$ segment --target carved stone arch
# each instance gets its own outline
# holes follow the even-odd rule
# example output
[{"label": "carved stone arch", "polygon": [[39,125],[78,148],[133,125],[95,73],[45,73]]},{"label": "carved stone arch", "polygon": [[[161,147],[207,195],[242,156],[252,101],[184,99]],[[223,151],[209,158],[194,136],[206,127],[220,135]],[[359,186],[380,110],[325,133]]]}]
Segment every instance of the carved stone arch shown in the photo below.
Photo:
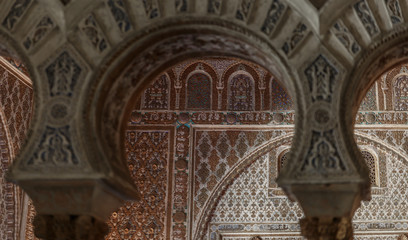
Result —
[{"label": "carved stone arch", "polygon": [[288,70],[283,63],[278,52],[270,45],[269,41],[243,26],[238,25],[215,18],[206,19],[197,17],[188,21],[184,19],[168,19],[147,28],[148,30],[136,34],[127,41],[111,48],[117,51],[108,55],[101,66],[92,77],[90,91],[81,111],[85,120],[81,124],[84,129],[92,129],[92,133],[84,137],[91,143],[93,138],[102,140],[96,143],[101,159],[109,163],[114,172],[128,183],[127,190],[132,188],[128,177],[128,172],[123,151],[123,140],[124,128],[133,108],[131,103],[136,101],[151,79],[175,64],[187,58],[206,56],[229,56],[244,59],[261,65],[281,79],[288,79],[288,85],[295,86],[294,78],[288,74]]},{"label": "carved stone arch", "polygon": [[406,73],[400,73],[395,76],[391,81],[392,91],[393,110],[398,111],[407,111],[408,109],[408,74]]},{"label": "carved stone arch", "polygon": [[223,178],[214,188],[211,195],[207,198],[210,199],[205,203],[202,209],[202,213],[198,218],[196,226],[197,228],[194,235],[192,239],[202,239],[206,232],[213,213],[216,208],[219,201],[228,188],[241,173],[260,157],[266,154],[272,150],[280,146],[290,144],[293,137],[293,132],[284,136],[278,137],[266,142],[258,147],[243,158],[230,169],[230,170]]},{"label": "carved stone arch", "polygon": [[351,111],[346,114],[345,122],[353,123],[353,118],[358,110],[359,104],[372,84],[385,72],[399,65],[408,60],[408,44],[406,43],[408,38],[408,30],[407,26],[395,28],[388,32],[380,39],[378,39],[365,49],[365,53],[358,58],[353,66],[353,68],[345,82],[341,90],[341,98],[348,99],[344,103],[345,106],[340,110],[343,112],[347,109]]}]

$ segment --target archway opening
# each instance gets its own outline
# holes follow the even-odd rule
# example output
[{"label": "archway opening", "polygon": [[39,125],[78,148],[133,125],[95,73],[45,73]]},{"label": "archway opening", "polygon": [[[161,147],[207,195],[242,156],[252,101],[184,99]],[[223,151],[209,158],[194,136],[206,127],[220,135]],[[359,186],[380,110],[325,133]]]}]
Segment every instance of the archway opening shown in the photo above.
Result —
[{"label": "archway opening", "polygon": [[[406,124],[408,120],[408,109],[406,105],[406,92],[408,91],[406,83],[407,69],[408,66],[406,62],[402,62],[385,71],[377,77],[367,92],[361,103],[355,119],[354,133],[356,141],[360,148],[370,172],[371,190],[371,200],[363,202],[361,206],[355,213],[354,220],[357,226],[361,226],[367,221],[377,222],[385,226],[388,232],[398,231],[406,232],[405,227],[400,228],[396,227],[395,222],[398,221],[401,226],[405,226],[407,217],[403,207],[406,203],[402,193],[406,187],[405,178],[408,169],[406,163],[408,156],[406,150],[408,146],[408,129]],[[387,208],[381,210],[375,207],[387,202],[395,202]],[[379,230],[380,226],[369,224],[368,226],[372,231]],[[397,156],[393,151],[398,152]]]},{"label": "archway opening", "polygon": [[[142,199],[138,202],[128,202],[120,209],[113,213],[109,221],[110,232],[106,239],[125,239],[137,236],[143,239],[154,239],[175,238],[202,239],[206,237],[212,214],[223,192],[236,176],[255,160],[248,157],[269,141],[281,138],[291,139],[294,131],[294,102],[278,78],[260,65],[239,58],[214,56],[210,57],[191,58],[173,65],[153,78],[135,101],[128,103],[131,112],[124,131],[124,151],[131,177],[139,189]],[[266,187],[277,190],[276,183]],[[276,173],[277,166],[273,165],[270,170]],[[281,143],[288,148],[287,139]],[[274,149],[274,155],[280,154]],[[281,190],[278,194],[283,195]]]}]

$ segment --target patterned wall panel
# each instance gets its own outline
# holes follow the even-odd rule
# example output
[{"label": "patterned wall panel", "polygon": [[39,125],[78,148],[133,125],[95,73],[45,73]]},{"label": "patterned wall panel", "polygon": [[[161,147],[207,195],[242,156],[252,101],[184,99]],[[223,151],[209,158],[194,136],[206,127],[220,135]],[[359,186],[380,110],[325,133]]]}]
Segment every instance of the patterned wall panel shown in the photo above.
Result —
[{"label": "patterned wall panel", "polygon": [[193,196],[192,216],[191,229],[197,229],[196,225],[199,219],[203,209],[218,184],[222,181],[225,176],[229,174],[233,167],[258,146],[267,141],[275,138],[289,134],[292,130],[264,130],[260,131],[255,129],[249,130],[201,130],[197,129],[194,134],[194,148],[193,152],[194,170],[194,174],[192,182]]},{"label": "patterned wall panel", "polygon": [[172,157],[171,150],[173,135],[170,130],[149,130],[133,129],[126,132],[125,146],[126,155],[131,175],[137,185],[142,197],[140,201],[127,203],[117,211],[113,213],[108,223],[110,228],[110,232],[106,238],[111,240],[124,239],[164,239],[169,236],[167,218],[168,206],[171,201],[168,194],[169,188],[171,184],[168,179],[171,172],[169,173]]},{"label": "patterned wall panel", "polygon": [[17,60],[11,59],[5,59],[0,57],[0,109],[1,113],[0,126],[0,145],[1,151],[0,158],[0,180],[1,184],[0,193],[0,239],[15,239],[20,238],[20,231],[22,215],[23,214],[22,207],[23,193],[20,188],[5,179],[5,175],[14,158],[19,151],[21,145],[25,139],[30,122],[32,113],[33,99],[33,90],[30,82],[27,78],[27,71],[23,65]]},{"label": "patterned wall panel", "polygon": [[[204,111],[212,110],[215,111],[242,111],[246,112],[263,111],[294,111],[293,103],[289,95],[276,78],[263,68],[254,64],[241,60],[221,57],[219,58],[204,58],[183,62],[172,67],[159,77],[145,90],[141,100],[135,104],[141,107],[136,110],[159,110]],[[163,80],[168,77],[168,84]]]},{"label": "patterned wall panel", "polygon": [[7,126],[4,121],[4,116],[1,116],[0,123],[0,160],[1,164],[0,169],[0,180],[1,184],[0,191],[0,239],[14,239],[16,235],[15,223],[17,224],[16,217],[18,213],[16,207],[17,207],[16,190],[15,186],[11,183],[6,181],[6,174],[8,167],[11,163],[12,159],[12,153],[13,149],[10,148],[6,130]]},{"label": "patterned wall panel", "polygon": [[170,82],[169,78],[167,74],[163,74],[157,78],[144,92],[144,93],[142,97],[143,103],[142,109],[163,110],[164,110],[168,109],[169,105],[169,95]]},{"label": "patterned wall panel", "polygon": [[12,137],[11,142],[17,144],[13,144],[13,151],[17,153],[20,144],[25,139],[25,135],[28,128],[32,113],[33,97],[33,90],[30,84],[25,81],[20,79],[16,74],[4,67],[0,67],[0,103],[5,115],[6,120],[10,135]]}]

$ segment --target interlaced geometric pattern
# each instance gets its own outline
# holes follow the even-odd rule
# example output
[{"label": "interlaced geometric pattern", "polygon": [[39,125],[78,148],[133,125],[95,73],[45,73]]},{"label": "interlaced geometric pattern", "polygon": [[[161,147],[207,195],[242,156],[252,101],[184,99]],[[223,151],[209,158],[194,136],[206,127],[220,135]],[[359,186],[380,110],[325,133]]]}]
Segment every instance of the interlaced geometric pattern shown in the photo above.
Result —
[{"label": "interlaced geometric pattern", "polygon": [[282,130],[254,131],[247,130],[249,131],[197,131],[196,135],[195,164],[196,164],[194,180],[194,212],[195,220],[197,220],[200,212],[217,185],[227,173],[229,173],[232,167],[258,146],[268,140],[288,134],[288,133]]},{"label": "interlaced geometric pattern", "polygon": [[8,129],[11,137],[10,141],[17,144],[13,144],[13,151],[17,152],[19,146],[25,138],[26,131],[28,130],[29,124],[31,117],[32,111],[33,91],[31,87],[24,83],[11,73],[4,68],[0,68],[0,103],[5,115]]},{"label": "interlaced geometric pattern", "polygon": [[[220,200],[214,212],[209,228],[207,237],[212,240],[218,237],[225,239],[250,239],[256,233],[264,239],[286,239],[282,234],[289,234],[295,239],[302,239],[295,236],[299,234],[298,219],[304,215],[298,205],[290,202],[286,197],[268,197],[267,190],[268,174],[267,169],[274,169],[268,167],[268,158],[274,157],[274,154],[266,154],[258,159],[235,180]],[[353,223],[355,234],[355,239],[398,239],[399,233],[394,231],[408,231],[408,200],[406,196],[408,187],[408,162],[381,150],[377,149],[379,153],[384,154],[387,168],[386,176],[388,180],[388,184],[383,195],[374,195],[371,201],[363,201],[361,207],[357,210],[353,219]],[[374,157],[367,151],[363,151],[366,161],[373,163]],[[274,236],[270,236],[272,230]]]},{"label": "interlaced geometric pattern", "polygon": [[[274,228],[277,232],[285,230],[295,231],[299,230],[297,223],[299,218],[303,217],[303,213],[298,204],[290,201],[286,197],[272,198],[268,196],[268,162],[268,158],[273,155],[267,154],[258,159],[236,179],[232,185],[228,189],[219,202],[214,213],[211,223],[211,239],[217,239],[214,238],[217,234],[229,232],[248,232],[265,231],[269,228]],[[283,226],[282,223],[291,223],[290,229],[287,229],[288,225]],[[240,238],[243,239],[251,239],[249,238]]]}]

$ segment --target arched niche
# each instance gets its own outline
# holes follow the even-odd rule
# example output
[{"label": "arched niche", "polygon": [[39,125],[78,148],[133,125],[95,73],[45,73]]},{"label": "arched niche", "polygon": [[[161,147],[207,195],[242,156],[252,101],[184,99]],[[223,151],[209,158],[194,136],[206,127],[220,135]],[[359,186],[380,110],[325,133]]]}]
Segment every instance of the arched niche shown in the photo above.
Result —
[{"label": "arched niche", "polygon": [[212,110],[212,98],[213,80],[209,74],[205,71],[201,69],[197,69],[192,72],[187,76],[186,83],[186,105],[185,110]]},{"label": "arched niche", "polygon": [[230,75],[228,81],[228,111],[255,111],[255,83],[254,79],[251,74],[244,70],[239,70]]}]

